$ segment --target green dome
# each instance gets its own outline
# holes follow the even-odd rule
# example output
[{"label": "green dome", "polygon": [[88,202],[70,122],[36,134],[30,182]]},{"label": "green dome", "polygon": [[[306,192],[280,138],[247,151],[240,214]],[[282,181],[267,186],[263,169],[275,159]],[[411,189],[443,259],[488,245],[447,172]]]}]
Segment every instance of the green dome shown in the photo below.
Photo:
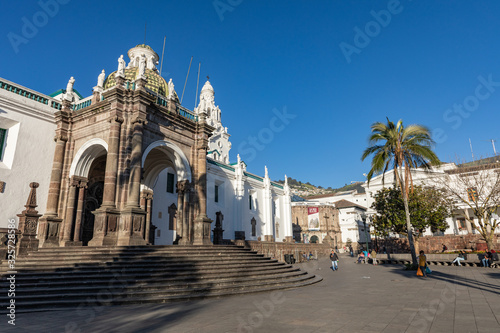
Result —
[{"label": "green dome", "polygon": [[[159,94],[164,96],[168,96],[168,85],[164,78],[160,76],[157,72],[150,69],[146,69],[145,73],[147,80],[146,88],[147,88]],[[125,69],[125,81],[129,81],[132,82],[136,80],[138,72],[138,67],[131,67]],[[104,83],[104,89],[108,89],[116,85],[115,77],[116,71],[109,75],[106,79]],[[143,47],[145,46],[139,45],[137,47]],[[151,48],[146,45],[146,48]]]}]

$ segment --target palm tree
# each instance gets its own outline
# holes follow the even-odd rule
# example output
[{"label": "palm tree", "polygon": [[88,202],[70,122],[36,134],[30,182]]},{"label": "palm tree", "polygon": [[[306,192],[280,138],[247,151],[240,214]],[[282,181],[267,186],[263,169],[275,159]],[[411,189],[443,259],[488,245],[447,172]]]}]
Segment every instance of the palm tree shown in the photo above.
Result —
[{"label": "palm tree", "polygon": [[387,124],[379,122],[372,124],[371,129],[372,133],[369,138],[369,147],[364,151],[361,159],[363,160],[370,155],[374,154],[371,164],[372,167],[367,176],[368,185],[373,175],[382,173],[382,184],[384,181],[384,174],[391,166],[394,170],[394,174],[396,181],[400,188],[404,203],[406,218],[408,239],[410,247],[413,263],[417,265],[417,259],[413,239],[408,202],[408,193],[413,190],[413,184],[411,172],[411,168],[423,168],[427,170],[431,168],[431,165],[439,165],[440,161],[434,152],[432,151],[431,146],[434,142],[431,138],[430,132],[426,127],[419,125],[410,125],[404,128],[402,120],[399,120],[396,125],[387,118]]}]

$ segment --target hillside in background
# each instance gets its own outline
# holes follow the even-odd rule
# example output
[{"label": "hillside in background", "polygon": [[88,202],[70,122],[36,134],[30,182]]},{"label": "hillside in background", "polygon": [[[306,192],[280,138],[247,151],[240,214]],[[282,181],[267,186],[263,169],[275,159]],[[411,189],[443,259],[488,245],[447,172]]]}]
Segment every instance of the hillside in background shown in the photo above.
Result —
[{"label": "hillside in background", "polygon": [[[347,184],[342,187],[338,188],[333,188],[331,187],[325,188],[321,186],[317,186],[313,185],[308,182],[304,183],[293,178],[289,177],[288,182],[292,194],[301,197],[306,198],[312,196],[326,194],[332,194],[345,191],[356,190],[359,192],[364,192],[364,188],[361,186],[364,182],[356,182],[351,184]],[[284,180],[278,180],[277,182],[284,185]]]}]

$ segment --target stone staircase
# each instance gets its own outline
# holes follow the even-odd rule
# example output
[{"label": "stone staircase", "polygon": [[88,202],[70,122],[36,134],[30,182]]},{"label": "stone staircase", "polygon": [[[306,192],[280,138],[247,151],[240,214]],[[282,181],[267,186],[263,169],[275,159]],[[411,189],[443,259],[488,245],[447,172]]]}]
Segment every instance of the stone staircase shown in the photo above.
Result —
[{"label": "stone staircase", "polygon": [[[51,310],[78,307],[123,304],[157,303],[258,292],[299,287],[308,285],[321,281],[319,277],[307,273],[284,263],[268,258],[241,246],[146,246],[124,247],[85,247],[43,248],[26,256],[17,258],[15,265],[15,298],[16,312],[27,312]],[[9,268],[5,260],[0,266],[0,289],[6,291],[0,294],[0,305],[4,310],[10,300],[7,294],[10,284],[7,280]]]}]

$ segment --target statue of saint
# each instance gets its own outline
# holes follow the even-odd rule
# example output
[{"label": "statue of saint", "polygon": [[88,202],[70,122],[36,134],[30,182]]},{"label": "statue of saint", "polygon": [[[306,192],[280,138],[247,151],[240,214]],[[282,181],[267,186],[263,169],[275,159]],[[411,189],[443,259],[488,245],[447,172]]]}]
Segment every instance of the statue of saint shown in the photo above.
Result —
[{"label": "statue of saint", "polygon": [[170,79],[168,83],[168,88],[169,92],[168,94],[168,98],[174,98],[175,94],[175,91],[173,82],[171,78]]},{"label": "statue of saint", "polygon": [[117,75],[120,76],[124,76],[124,72],[126,63],[125,62],[123,58],[123,56],[122,54],[118,60],[118,66]]},{"label": "statue of saint", "polygon": [[147,60],[147,68],[153,70],[155,70],[154,57],[155,56],[150,56]]},{"label": "statue of saint", "polygon": [[66,89],[66,94],[69,94],[73,92],[73,88],[75,80],[72,76],[68,82]]},{"label": "statue of saint", "polygon": [[99,73],[98,79],[97,86],[102,88],[104,84],[105,76],[105,71],[104,68],[100,74]]},{"label": "statue of saint", "polygon": [[139,77],[145,77],[146,63],[146,58],[144,54],[142,54],[139,63]]}]

